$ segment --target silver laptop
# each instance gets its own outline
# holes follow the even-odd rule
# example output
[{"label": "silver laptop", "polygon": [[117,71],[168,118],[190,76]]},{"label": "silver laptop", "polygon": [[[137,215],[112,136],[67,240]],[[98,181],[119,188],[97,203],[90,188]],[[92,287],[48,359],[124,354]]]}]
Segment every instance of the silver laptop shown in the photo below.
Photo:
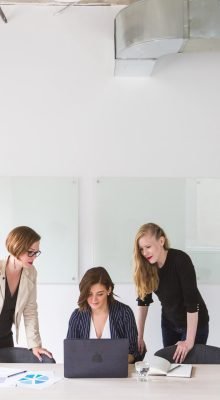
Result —
[{"label": "silver laptop", "polygon": [[64,339],[64,377],[69,378],[119,378],[128,376],[128,356],[129,346],[128,339]]}]

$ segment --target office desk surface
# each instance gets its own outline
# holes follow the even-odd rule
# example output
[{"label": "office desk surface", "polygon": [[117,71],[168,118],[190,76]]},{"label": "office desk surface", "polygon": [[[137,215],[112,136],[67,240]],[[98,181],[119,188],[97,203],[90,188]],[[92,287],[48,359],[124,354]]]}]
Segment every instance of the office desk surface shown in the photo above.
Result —
[{"label": "office desk surface", "polygon": [[[134,371],[134,366],[129,366],[129,377],[116,379],[70,379],[64,378],[51,386],[51,387],[40,390],[30,389],[25,389],[17,387],[0,388],[0,395],[2,400],[33,400],[37,399],[48,400],[95,400],[99,399],[108,400],[179,400],[187,399],[200,400],[204,399],[219,400],[220,392],[220,365],[197,365],[193,367],[192,378],[150,377],[144,382],[138,380]],[[59,364],[0,364],[1,367],[23,368],[29,371],[34,370],[39,371],[48,370],[52,370],[56,376],[63,377],[63,365]]]}]

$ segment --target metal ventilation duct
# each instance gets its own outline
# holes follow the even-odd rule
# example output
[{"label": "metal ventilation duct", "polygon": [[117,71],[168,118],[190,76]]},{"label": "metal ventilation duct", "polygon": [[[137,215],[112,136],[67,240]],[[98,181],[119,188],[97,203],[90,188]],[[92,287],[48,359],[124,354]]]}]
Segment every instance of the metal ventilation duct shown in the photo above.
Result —
[{"label": "metal ventilation duct", "polygon": [[162,56],[189,51],[220,51],[220,0],[139,0],[123,9],[118,13],[115,19],[115,76],[147,76],[151,74],[157,60]]}]

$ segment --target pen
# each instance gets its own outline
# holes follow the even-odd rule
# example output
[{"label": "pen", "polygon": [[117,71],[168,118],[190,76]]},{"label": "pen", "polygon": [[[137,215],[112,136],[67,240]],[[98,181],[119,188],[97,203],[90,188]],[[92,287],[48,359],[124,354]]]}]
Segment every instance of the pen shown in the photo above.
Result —
[{"label": "pen", "polygon": [[170,372],[181,366],[181,364],[176,364],[178,365],[174,365],[174,366],[170,368],[168,372]]},{"label": "pen", "polygon": [[6,23],[8,22],[6,17],[3,11],[2,10],[1,6],[0,9],[0,15],[3,21]]},{"label": "pen", "polygon": [[22,374],[27,372],[27,370],[23,370],[25,371],[22,371],[8,375],[7,378]]}]

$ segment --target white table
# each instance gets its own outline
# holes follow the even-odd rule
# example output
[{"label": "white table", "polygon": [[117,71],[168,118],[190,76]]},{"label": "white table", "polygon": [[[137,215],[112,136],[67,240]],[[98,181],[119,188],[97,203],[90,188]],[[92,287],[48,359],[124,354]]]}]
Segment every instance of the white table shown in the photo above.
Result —
[{"label": "white table", "polygon": [[[0,396],[2,400],[30,400],[34,399],[49,400],[128,400],[201,400],[219,400],[220,396],[220,365],[196,365],[193,368],[192,378],[154,377],[150,376],[146,382],[138,381],[132,365],[130,366],[128,378],[110,379],[105,378],[99,379],[70,379],[64,378],[50,387],[41,390],[25,389],[17,387],[0,388]],[[42,370],[52,370],[56,376],[63,376],[63,365],[59,364],[0,364],[1,367],[19,368],[38,371]]]}]

